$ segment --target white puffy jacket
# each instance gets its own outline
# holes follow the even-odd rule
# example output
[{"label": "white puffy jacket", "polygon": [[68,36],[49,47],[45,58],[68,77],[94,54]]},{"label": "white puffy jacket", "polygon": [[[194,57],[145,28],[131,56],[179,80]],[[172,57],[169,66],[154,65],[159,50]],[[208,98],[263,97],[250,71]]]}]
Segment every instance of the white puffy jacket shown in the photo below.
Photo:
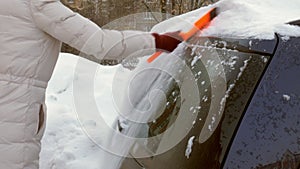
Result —
[{"label": "white puffy jacket", "polygon": [[148,33],[132,31],[121,31],[101,30],[98,26],[67,8],[58,0],[1,0],[0,3],[0,104],[0,169],[37,169],[40,149],[40,141],[45,128],[44,117],[46,111],[44,106],[45,94],[45,89],[50,78],[58,57],[62,41],[88,54],[91,54],[99,58],[106,56],[111,57],[124,57],[136,51],[144,49],[154,48],[154,38]]}]

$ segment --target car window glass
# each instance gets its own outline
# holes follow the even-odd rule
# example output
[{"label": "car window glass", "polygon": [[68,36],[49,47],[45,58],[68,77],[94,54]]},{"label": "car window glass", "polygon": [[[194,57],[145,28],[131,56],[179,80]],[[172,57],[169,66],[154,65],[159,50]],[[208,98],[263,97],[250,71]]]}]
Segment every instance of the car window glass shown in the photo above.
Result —
[{"label": "car window glass", "polygon": [[[194,162],[201,166],[201,164],[214,168],[219,167],[235,129],[254,90],[269,60],[269,54],[264,55],[257,53],[245,50],[241,52],[236,49],[230,49],[226,48],[228,42],[221,39],[218,41],[205,38],[199,38],[189,45],[186,53],[187,63],[192,71],[199,90],[200,102],[196,105],[187,108],[180,113],[180,109],[184,107],[185,101],[180,94],[180,86],[175,85],[167,90],[167,104],[164,113],[154,121],[146,125],[141,135],[149,137],[153,137],[161,134],[161,136],[136,145],[134,149],[137,150],[143,149],[148,152],[155,154],[164,142],[170,138],[170,134],[166,135],[164,132],[173,125],[180,114],[194,113],[198,114],[196,120],[185,122],[193,125],[190,131],[186,131],[186,137],[169,153],[180,151],[185,150],[187,142],[193,137],[194,145],[193,152],[195,155],[190,157],[189,162]],[[212,91],[212,77],[221,76],[220,80],[225,82],[225,91],[219,89],[218,84],[224,84],[224,83],[217,80],[215,83],[217,91],[221,91],[222,98],[226,99],[223,104],[219,101],[215,103],[211,102],[216,96]],[[151,160],[140,160],[146,166],[154,165],[156,159],[163,158],[164,155],[159,155],[151,158]],[[218,73],[214,70],[221,64],[223,73]],[[180,161],[187,160],[182,152]],[[216,107],[218,108],[210,113],[210,107]],[[182,123],[177,125],[184,128]],[[183,165],[178,161],[177,165]],[[179,157],[173,156],[174,160]],[[221,47],[217,45],[222,44],[224,45]],[[218,110],[222,110],[221,114]],[[248,40],[246,43],[249,44]]]},{"label": "car window glass", "polygon": [[224,167],[229,169],[234,168],[251,168],[262,169],[273,168],[282,169],[299,169],[300,165],[300,137],[299,133],[300,125],[300,92],[299,84],[300,66],[299,50],[300,42],[299,38],[290,38],[282,37],[278,46],[277,51],[272,60],[251,101],[235,137],[227,157]]}]

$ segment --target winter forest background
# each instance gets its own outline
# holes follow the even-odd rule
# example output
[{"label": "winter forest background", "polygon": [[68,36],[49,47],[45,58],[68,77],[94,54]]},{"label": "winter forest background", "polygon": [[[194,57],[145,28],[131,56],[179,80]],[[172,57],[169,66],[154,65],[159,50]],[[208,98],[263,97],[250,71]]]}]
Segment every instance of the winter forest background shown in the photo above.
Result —
[{"label": "winter forest background", "polygon": [[[153,26],[158,23],[175,15],[179,15],[206,5],[211,4],[218,0],[61,0],[64,4],[73,10],[88,18],[103,28],[109,29],[122,30],[133,30],[150,31]],[[72,53],[78,55],[79,51],[63,43],[62,52]],[[92,57],[88,56],[84,56],[95,61],[99,63],[106,64],[114,64],[114,61],[99,61]]]}]

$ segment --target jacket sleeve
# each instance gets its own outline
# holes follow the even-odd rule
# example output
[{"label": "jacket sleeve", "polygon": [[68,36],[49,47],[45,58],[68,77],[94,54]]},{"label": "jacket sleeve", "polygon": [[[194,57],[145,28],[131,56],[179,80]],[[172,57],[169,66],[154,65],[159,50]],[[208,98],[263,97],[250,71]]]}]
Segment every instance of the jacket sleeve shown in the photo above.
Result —
[{"label": "jacket sleeve", "polygon": [[101,29],[95,24],[86,18],[64,6],[59,0],[31,0],[31,11],[35,24],[41,29],[57,39],[87,54],[92,55],[100,59],[106,58],[107,59],[114,59],[119,60],[132,55],[138,51],[144,51],[139,54],[150,54],[150,52],[154,52],[155,45],[154,38],[150,33],[137,31],[118,31]]}]

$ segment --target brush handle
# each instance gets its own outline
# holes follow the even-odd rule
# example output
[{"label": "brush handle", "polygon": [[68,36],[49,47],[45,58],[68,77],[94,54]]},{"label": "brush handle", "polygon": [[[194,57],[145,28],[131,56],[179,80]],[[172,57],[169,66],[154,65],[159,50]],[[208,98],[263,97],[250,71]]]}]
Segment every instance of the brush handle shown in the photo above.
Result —
[{"label": "brush handle", "polygon": [[[187,32],[183,33],[185,32],[180,33],[181,38],[182,36],[183,41],[187,41],[189,39],[198,32],[198,31],[203,29],[207,27],[211,20],[216,17],[218,13],[217,8],[212,8],[204,15],[194,23],[193,28],[192,28]],[[163,52],[159,51],[155,53],[147,59],[147,62],[150,63],[158,57],[158,56]]]},{"label": "brush handle", "polygon": [[148,61],[146,62],[150,63],[158,57],[162,52],[163,51],[159,51],[157,52],[156,52],[146,60]]}]

